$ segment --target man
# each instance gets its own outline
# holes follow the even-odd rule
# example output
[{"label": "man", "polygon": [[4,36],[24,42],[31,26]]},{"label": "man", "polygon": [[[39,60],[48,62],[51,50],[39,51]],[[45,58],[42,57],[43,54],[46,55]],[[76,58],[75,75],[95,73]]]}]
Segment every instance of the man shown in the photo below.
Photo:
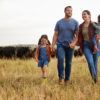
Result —
[{"label": "man", "polygon": [[97,37],[96,37],[99,41],[100,39],[100,35],[99,31],[100,33],[100,15],[98,15],[98,27],[97,25],[98,30],[97,30],[99,34],[98,33]]},{"label": "man", "polygon": [[[58,61],[57,66],[58,70],[59,84],[63,84],[64,80],[66,84],[70,79],[71,67],[72,59],[74,52],[74,48],[76,44],[77,40],[78,32],[78,23],[75,19],[71,18],[72,16],[72,8],[71,6],[67,6],[67,8],[66,6],[64,10],[65,16],[65,17],[60,20],[56,23],[55,30],[52,43],[52,48],[54,51],[54,47],[56,43],[57,45],[57,57]],[[65,66],[65,76],[64,73],[64,64]],[[64,63],[65,60],[65,65]]]}]

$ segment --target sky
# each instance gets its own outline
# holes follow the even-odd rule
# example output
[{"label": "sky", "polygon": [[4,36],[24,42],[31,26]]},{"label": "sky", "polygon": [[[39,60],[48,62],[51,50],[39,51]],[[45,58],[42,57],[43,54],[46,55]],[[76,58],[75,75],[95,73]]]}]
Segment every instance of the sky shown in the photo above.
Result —
[{"label": "sky", "polygon": [[37,44],[38,42],[38,40],[42,34],[47,34],[49,38],[50,41],[52,41],[52,39],[54,32],[54,28],[57,21],[64,17],[64,8],[69,5],[73,7],[73,15],[72,17],[78,21],[80,23],[83,21],[81,16],[82,12],[82,11],[87,9],[91,11],[92,19],[93,21],[97,21],[97,17],[100,13],[100,5],[99,0],[0,0],[0,46],[16,45],[23,44]]}]

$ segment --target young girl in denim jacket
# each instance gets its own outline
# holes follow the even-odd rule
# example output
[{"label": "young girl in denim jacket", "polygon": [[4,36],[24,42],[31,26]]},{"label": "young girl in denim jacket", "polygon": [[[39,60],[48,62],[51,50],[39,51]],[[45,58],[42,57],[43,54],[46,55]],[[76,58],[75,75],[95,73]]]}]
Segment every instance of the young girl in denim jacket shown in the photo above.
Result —
[{"label": "young girl in denim jacket", "polygon": [[42,77],[45,78],[47,77],[47,67],[50,61],[50,56],[51,50],[50,43],[48,39],[47,35],[42,35],[40,39],[39,38],[38,47],[36,49],[35,58],[38,63],[38,67],[40,67],[42,72]]}]

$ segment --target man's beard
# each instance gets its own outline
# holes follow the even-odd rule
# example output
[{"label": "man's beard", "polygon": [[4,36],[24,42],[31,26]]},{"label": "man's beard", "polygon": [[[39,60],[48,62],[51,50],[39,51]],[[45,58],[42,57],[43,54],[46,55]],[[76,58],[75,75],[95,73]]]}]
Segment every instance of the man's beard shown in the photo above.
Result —
[{"label": "man's beard", "polygon": [[68,15],[67,13],[66,16],[68,18],[69,18],[73,15],[72,14]]}]

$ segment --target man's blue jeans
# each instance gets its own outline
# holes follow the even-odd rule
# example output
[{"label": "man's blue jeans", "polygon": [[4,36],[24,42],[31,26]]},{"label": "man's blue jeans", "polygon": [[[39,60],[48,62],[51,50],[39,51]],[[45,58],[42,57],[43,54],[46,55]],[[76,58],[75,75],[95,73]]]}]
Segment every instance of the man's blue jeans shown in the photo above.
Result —
[{"label": "man's blue jeans", "polygon": [[98,64],[97,66],[98,62],[98,54],[96,53],[97,54],[93,54],[93,50],[91,48],[91,43],[90,42],[84,41],[84,47],[83,51],[87,61],[90,73],[93,79],[93,80],[97,79],[97,75],[98,69],[97,70],[98,66],[97,68]]},{"label": "man's blue jeans", "polygon": [[[65,79],[66,81],[70,79],[71,68],[73,53],[74,55],[74,49],[72,49],[68,47],[64,46],[61,44],[57,44],[57,53],[58,63],[57,68],[58,66],[58,73],[59,79]],[[64,75],[64,64],[65,66],[65,78]],[[65,60],[65,64],[64,62]]]}]

